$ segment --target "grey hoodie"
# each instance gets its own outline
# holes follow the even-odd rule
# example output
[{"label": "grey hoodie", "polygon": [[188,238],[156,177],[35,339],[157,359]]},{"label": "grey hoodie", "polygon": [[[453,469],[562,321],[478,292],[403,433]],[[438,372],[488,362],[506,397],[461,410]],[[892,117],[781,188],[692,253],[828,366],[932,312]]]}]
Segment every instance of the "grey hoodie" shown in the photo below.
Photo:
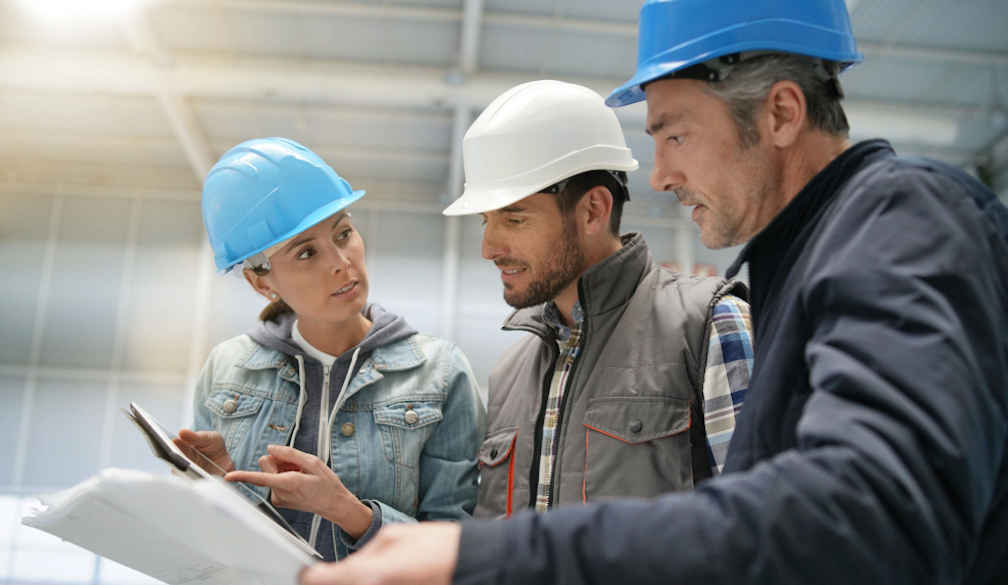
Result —
[{"label": "grey hoodie", "polygon": [[[296,318],[295,313],[289,312],[277,316],[274,320],[261,322],[247,333],[257,343],[290,356],[293,365],[298,366],[295,356],[300,356],[304,362],[304,385],[307,397],[297,428],[293,447],[303,452],[317,455],[324,373],[323,364],[303,351],[290,334]],[[364,314],[373,324],[369,331],[359,344],[340,355],[332,367],[329,378],[329,416],[336,404],[337,396],[344,385],[349,383],[373,350],[418,333],[402,317],[388,312],[373,302],[365,308]],[[279,508],[281,514],[306,540],[310,536],[313,514],[290,509]],[[322,522],[316,542],[312,543],[328,562],[336,559],[332,533],[332,522]],[[371,529],[355,544],[362,545],[381,524],[380,507],[371,505],[375,515]],[[359,348],[359,353],[354,365],[354,371],[347,375],[353,355]],[[345,544],[355,545],[352,539],[344,535]]]}]

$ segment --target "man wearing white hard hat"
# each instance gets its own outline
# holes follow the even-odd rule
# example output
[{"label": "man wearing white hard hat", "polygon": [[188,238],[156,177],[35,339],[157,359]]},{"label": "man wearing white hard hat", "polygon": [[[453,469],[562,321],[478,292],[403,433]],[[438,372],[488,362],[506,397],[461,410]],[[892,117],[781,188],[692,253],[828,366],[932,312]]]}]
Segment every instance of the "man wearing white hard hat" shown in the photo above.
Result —
[{"label": "man wearing white hard hat", "polygon": [[481,214],[485,224],[481,254],[499,268],[506,302],[517,309],[506,320],[503,329],[525,333],[498,361],[490,375],[488,433],[479,452],[482,479],[475,517],[502,517],[527,508],[539,512],[600,499],[629,496],[647,498],[666,492],[685,490],[719,472],[749,378],[752,354],[745,286],[736,281],[679,274],[656,266],[640,233],[619,234],[623,202],[628,199],[626,172],[638,169],[615,115],[598,94],[584,87],[556,81],[538,81],[516,86],[493,101],[467,132],[463,144],[466,184],[464,194],[443,212],[447,215]]}]

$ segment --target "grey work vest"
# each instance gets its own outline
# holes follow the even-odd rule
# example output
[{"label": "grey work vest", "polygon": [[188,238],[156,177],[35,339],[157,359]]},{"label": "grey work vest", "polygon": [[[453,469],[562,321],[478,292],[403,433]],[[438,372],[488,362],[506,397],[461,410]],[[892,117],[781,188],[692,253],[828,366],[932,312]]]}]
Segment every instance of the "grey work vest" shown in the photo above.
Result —
[{"label": "grey work vest", "polygon": [[[738,281],[684,275],[655,266],[641,234],[623,235],[624,247],[583,274],[579,280],[579,297],[584,313],[582,347],[574,363],[560,409],[550,507],[614,497],[652,497],[664,492],[691,489],[695,482],[710,476],[702,409],[702,391],[713,305],[726,293],[748,299],[747,287]],[[505,322],[504,329],[531,332],[504,352],[489,376],[488,434],[480,449],[481,481],[475,517],[499,517],[532,505],[539,476],[538,466],[544,402],[559,353],[553,329],[542,321],[541,306],[515,311]]]}]

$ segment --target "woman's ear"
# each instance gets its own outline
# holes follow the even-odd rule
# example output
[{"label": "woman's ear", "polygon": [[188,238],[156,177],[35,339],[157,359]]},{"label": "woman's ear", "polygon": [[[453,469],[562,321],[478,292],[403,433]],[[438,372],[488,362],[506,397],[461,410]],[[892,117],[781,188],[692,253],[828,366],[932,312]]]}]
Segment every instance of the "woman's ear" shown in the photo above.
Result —
[{"label": "woman's ear", "polygon": [[278,294],[266,281],[265,275],[257,274],[253,269],[245,268],[243,272],[244,277],[256,292],[268,300],[273,301],[278,298]]}]

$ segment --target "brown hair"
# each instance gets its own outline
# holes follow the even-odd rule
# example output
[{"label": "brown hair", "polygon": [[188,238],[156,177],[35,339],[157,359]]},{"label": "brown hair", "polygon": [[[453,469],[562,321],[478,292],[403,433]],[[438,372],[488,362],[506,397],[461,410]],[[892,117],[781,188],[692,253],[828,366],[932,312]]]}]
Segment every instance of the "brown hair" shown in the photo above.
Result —
[{"label": "brown hair", "polygon": [[617,171],[623,184],[607,171],[603,170],[591,170],[569,177],[567,184],[562,192],[555,195],[558,206],[563,216],[567,217],[573,212],[578,203],[588,191],[597,186],[605,187],[610,193],[612,197],[612,208],[609,223],[611,234],[618,238],[625,195],[626,172]]},{"label": "brown hair", "polygon": [[281,298],[267,305],[260,313],[259,318],[262,321],[269,321],[274,320],[279,316],[285,313],[292,311],[292,308],[284,301]]}]

